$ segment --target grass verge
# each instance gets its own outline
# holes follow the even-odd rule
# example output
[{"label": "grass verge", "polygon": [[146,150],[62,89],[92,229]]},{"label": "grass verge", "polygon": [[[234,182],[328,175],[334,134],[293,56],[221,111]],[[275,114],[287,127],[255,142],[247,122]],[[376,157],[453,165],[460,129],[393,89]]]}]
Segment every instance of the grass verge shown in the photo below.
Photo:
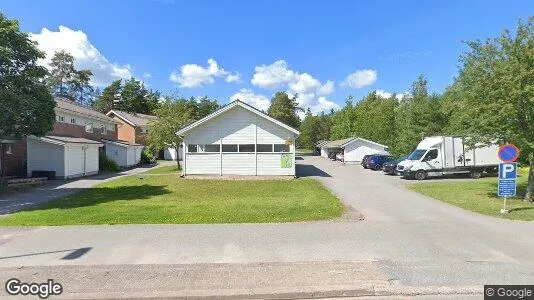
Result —
[{"label": "grass verge", "polygon": [[[499,217],[516,220],[524,220],[529,221],[534,220],[534,204],[523,202],[520,197],[508,198],[506,207],[510,210],[509,214],[501,215],[500,210],[503,206],[503,199],[497,196],[497,183],[498,179],[495,177],[487,177],[475,180],[452,182],[444,182],[416,183],[408,185],[409,189],[430,197],[455,205],[464,209],[490,216]],[[517,195],[520,196],[524,194],[526,188],[528,173],[526,169],[521,169],[518,178]]]},{"label": "grass verge", "polygon": [[83,224],[173,224],[220,223],[285,222],[319,220],[341,216],[344,208],[341,202],[321,184],[316,180],[307,178],[291,180],[206,180],[180,179],[173,175],[151,176],[142,177],[138,175],[120,178],[67,197],[49,202],[31,210],[18,212],[0,219],[0,225],[60,225]]},{"label": "grass verge", "polygon": [[172,164],[174,165],[159,167],[157,166],[145,172],[142,173],[144,174],[168,174],[177,173],[182,169],[178,168],[177,164]]}]

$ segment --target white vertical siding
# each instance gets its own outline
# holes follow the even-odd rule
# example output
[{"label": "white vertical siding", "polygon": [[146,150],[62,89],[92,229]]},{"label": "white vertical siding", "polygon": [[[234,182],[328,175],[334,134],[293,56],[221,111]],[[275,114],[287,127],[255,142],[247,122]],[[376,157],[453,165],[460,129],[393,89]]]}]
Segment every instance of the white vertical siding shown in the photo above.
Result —
[{"label": "white vertical siding", "polygon": [[89,145],[86,151],[86,173],[89,175],[98,173],[99,169],[99,147],[96,145]]},{"label": "white vertical siding", "polygon": [[56,178],[63,178],[65,175],[65,165],[64,150],[62,145],[53,144],[31,139],[27,139],[27,168],[28,176],[31,176],[33,171],[55,171]]},{"label": "white vertical siding", "polygon": [[[294,133],[244,108],[238,106],[210,120],[185,134],[183,142],[187,145],[220,144],[256,144],[284,144],[288,138],[294,138]],[[294,156],[292,166],[288,168],[281,168],[281,153],[275,153],[251,153],[222,153],[222,175],[294,175]],[[221,158],[220,153],[186,153],[185,164],[185,175],[202,174],[221,175]],[[294,153],[294,147],[291,147],[290,155]]]},{"label": "white vertical siding", "polygon": [[344,162],[358,162],[362,160],[364,155],[379,154],[383,153],[387,155],[387,151],[384,150],[384,147],[371,143],[357,139],[353,142],[347,145],[344,150]]},{"label": "white vertical siding", "polygon": [[106,147],[106,156],[110,159],[116,162],[120,167],[124,167],[127,166],[127,151],[126,147],[124,147],[108,142],[105,147]]},{"label": "white vertical siding", "polygon": [[67,144],[65,147],[65,178],[70,178],[93,174],[97,173],[99,168],[98,151],[98,147],[93,145],[81,144]]},{"label": "white vertical siding", "polygon": [[178,157],[178,160],[182,160],[183,158],[183,151],[182,147],[179,147],[179,150],[177,151],[173,148],[166,148],[164,151],[164,159],[167,160],[177,160]]}]

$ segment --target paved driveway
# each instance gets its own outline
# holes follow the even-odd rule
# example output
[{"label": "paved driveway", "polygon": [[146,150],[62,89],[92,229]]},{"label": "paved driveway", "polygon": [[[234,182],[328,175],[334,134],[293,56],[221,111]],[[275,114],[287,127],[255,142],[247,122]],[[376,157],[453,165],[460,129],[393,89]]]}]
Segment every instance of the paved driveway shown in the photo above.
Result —
[{"label": "paved driveway", "polygon": [[486,283],[534,283],[534,223],[509,221],[474,214],[406,190],[399,179],[363,169],[355,165],[344,165],[317,157],[303,157],[298,163],[298,171],[303,176],[315,176],[347,203],[363,213],[367,219],[359,222],[335,221],[271,224],[171,225],[72,226],[56,227],[0,228],[0,263],[6,267],[55,265],[172,264],[283,262],[314,261],[370,261],[392,282],[413,286],[479,286]]}]

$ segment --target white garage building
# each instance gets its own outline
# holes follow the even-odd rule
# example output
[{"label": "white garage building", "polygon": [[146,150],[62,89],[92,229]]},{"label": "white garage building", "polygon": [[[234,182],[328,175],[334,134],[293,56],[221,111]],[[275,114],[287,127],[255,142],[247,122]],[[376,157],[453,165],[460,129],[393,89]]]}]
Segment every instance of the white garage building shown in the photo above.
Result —
[{"label": "white garage building", "polygon": [[344,156],[344,162],[360,162],[365,155],[378,154],[389,154],[387,146],[365,139],[357,137],[343,139],[341,140],[331,141],[320,146],[322,156],[327,157],[328,153],[333,152],[343,152]]},{"label": "white garage building", "polygon": [[236,100],[204,118],[181,129],[176,134],[183,138],[183,176],[192,175],[262,175],[295,176],[295,149],[294,142],[300,133],[295,129],[238,100]]},{"label": "white garage building", "polygon": [[28,176],[32,177],[33,171],[51,171],[55,172],[55,178],[60,179],[65,179],[97,174],[99,169],[99,148],[104,145],[99,142],[83,138],[52,136],[39,137],[29,136],[27,140],[27,168]]},{"label": "white garage building", "polygon": [[134,166],[140,163],[141,159],[141,154],[143,150],[144,146],[139,144],[131,143],[124,141],[117,140],[115,141],[107,140],[103,140],[105,143],[105,148],[106,156],[117,163],[119,167],[129,167]]}]

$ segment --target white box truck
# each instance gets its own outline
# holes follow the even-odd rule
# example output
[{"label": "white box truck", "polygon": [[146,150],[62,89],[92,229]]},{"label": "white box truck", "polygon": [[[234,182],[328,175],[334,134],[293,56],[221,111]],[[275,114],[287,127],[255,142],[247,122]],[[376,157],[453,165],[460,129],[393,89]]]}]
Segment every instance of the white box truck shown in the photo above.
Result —
[{"label": "white box truck", "polygon": [[499,145],[481,145],[471,148],[464,143],[464,138],[459,136],[432,136],[422,140],[408,158],[397,165],[397,173],[406,178],[413,178],[419,180],[423,180],[429,177],[444,176],[444,175],[468,173],[473,178],[479,178],[485,172],[492,171],[497,167],[500,162],[498,155]]}]

